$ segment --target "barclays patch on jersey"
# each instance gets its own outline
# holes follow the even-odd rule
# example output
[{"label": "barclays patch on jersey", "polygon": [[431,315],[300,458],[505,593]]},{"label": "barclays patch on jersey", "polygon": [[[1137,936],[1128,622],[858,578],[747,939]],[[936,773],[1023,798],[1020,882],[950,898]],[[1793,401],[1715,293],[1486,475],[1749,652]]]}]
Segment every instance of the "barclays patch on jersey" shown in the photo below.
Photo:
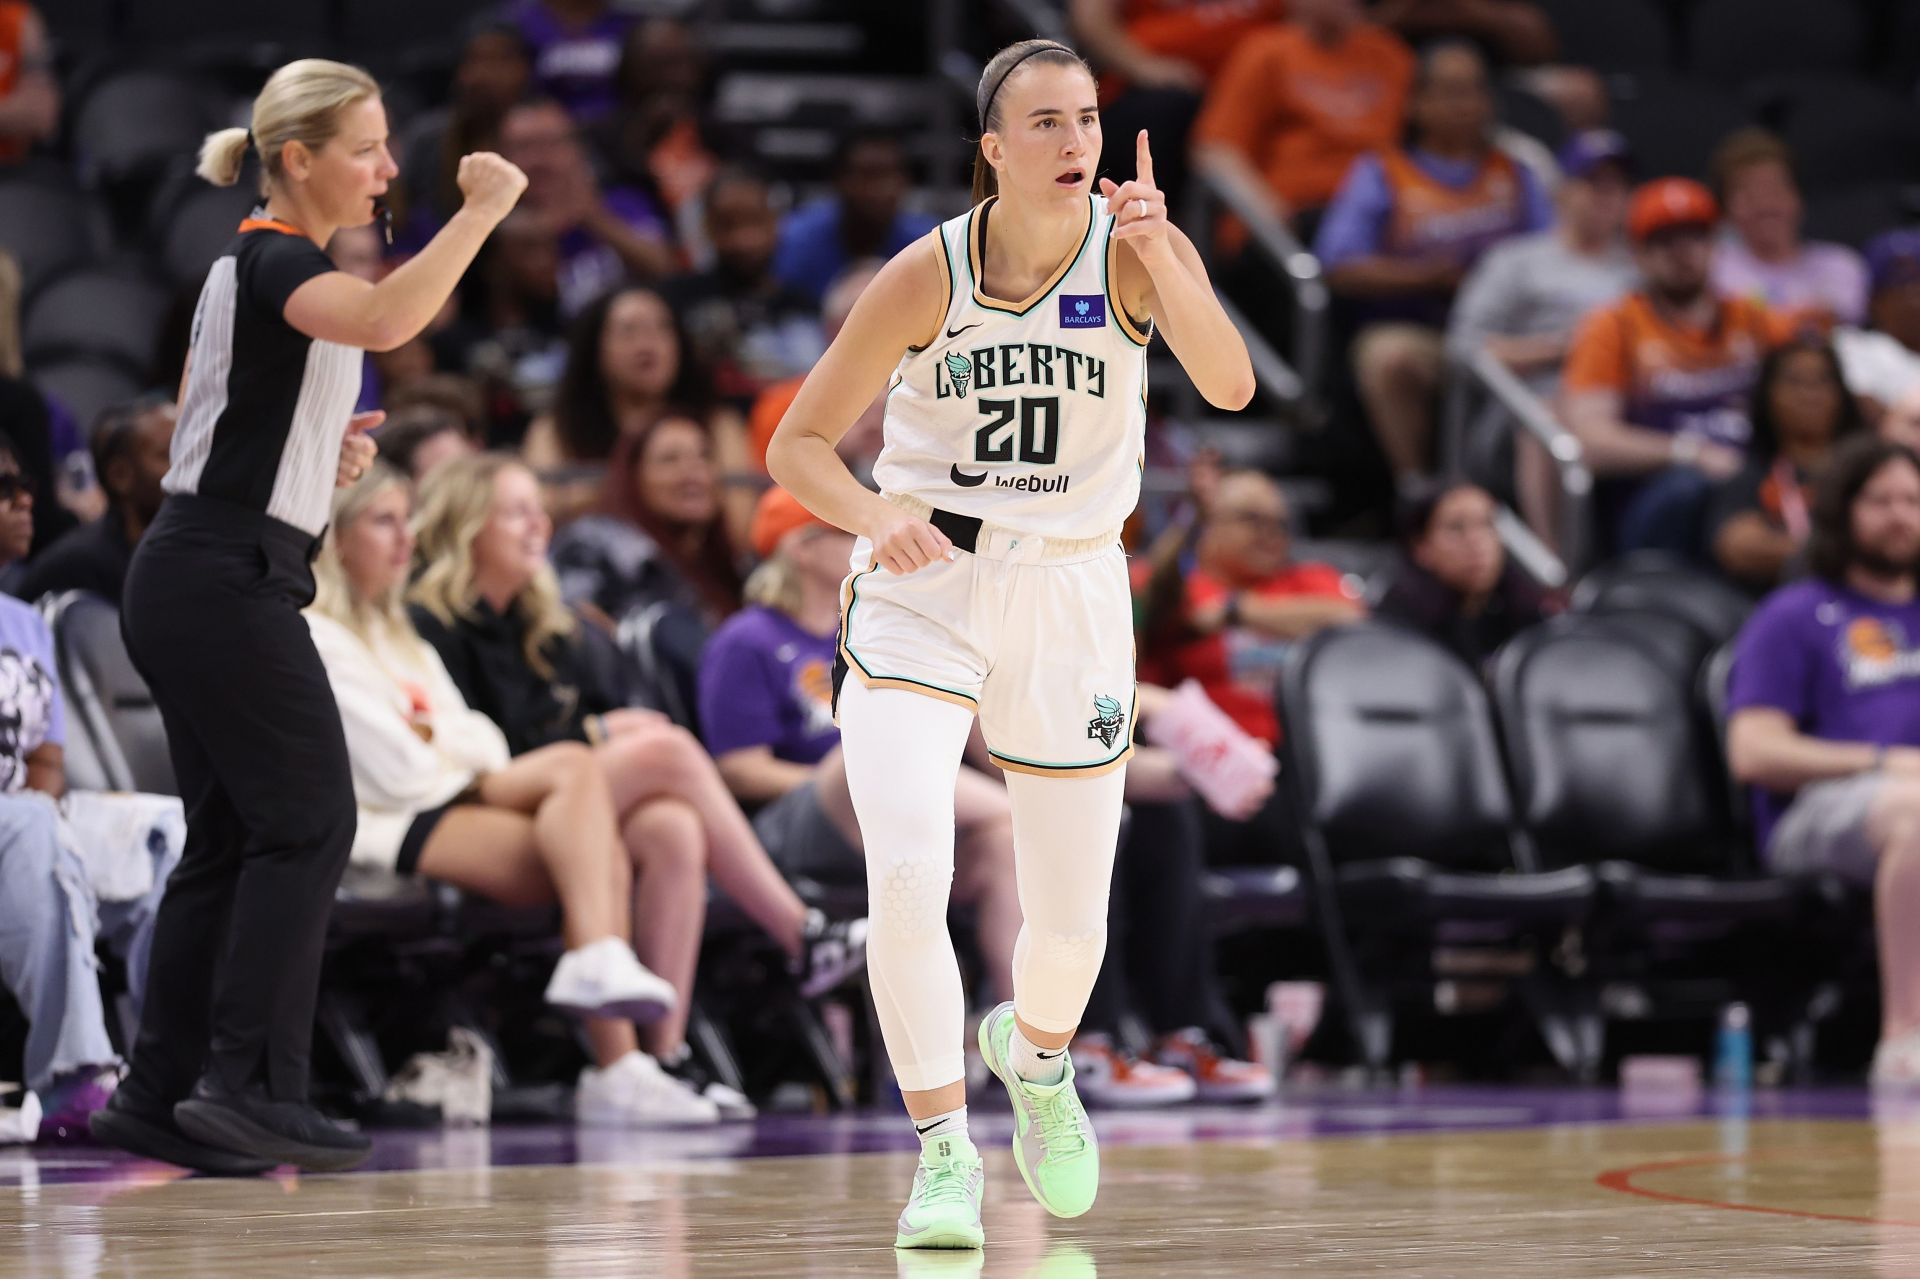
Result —
[{"label": "barclays patch on jersey", "polygon": [[1059,324],[1062,329],[1079,329],[1103,327],[1107,324],[1106,301],[1104,295],[1063,295],[1059,299]]}]

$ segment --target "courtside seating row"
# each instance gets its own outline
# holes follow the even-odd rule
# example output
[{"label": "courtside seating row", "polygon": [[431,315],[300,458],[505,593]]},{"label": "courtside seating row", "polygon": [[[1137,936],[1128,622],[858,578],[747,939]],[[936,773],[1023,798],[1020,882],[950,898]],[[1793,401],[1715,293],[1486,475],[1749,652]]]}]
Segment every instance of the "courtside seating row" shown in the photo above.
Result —
[{"label": "courtside seating row", "polygon": [[[434,998],[440,1018],[484,1034],[483,1020],[466,1001],[460,985],[481,970],[515,969],[518,976],[541,982],[560,948],[557,908],[507,908],[438,883],[350,869],[338,892],[329,930],[328,965],[318,1012],[319,1026],[346,1069],[355,1092],[363,1098],[379,1096],[389,1078],[373,1030],[383,1000],[405,974]],[[41,602],[55,636],[56,658],[69,712],[68,778],[74,788],[173,794],[177,790],[159,713],[121,638],[117,608],[98,597],[77,591]],[[756,1016],[777,1019],[801,1048],[800,1063],[833,1103],[847,1104],[853,1098],[853,1077],[812,1008],[791,992],[778,965],[766,962],[767,943],[720,897],[710,906],[703,968],[717,965],[761,975],[753,992]],[[739,1087],[737,1056],[719,1019],[696,1003],[688,1037],[720,1079]],[[830,911],[845,907],[845,896],[801,880],[795,890]],[[724,1003],[716,982],[703,985]],[[497,1085],[511,1083],[502,1070]]]}]

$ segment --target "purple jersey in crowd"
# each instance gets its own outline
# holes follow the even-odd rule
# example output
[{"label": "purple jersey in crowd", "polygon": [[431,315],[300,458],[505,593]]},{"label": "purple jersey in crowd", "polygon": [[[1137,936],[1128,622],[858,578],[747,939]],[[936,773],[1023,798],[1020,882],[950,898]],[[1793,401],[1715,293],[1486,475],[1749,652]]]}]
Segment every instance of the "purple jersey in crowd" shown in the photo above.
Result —
[{"label": "purple jersey in crowd", "polygon": [[[1823,581],[1811,580],[1784,587],[1764,601],[1740,634],[1730,690],[1729,713],[1758,706],[1788,713],[1802,734],[1826,740],[1885,745],[1920,745],[1920,603],[1885,604]],[[1755,788],[1756,843],[1764,851],[1776,822],[1793,798]]]},{"label": "purple jersey in crowd", "polygon": [[541,0],[525,0],[512,10],[512,19],[532,51],[534,79],[542,92],[563,104],[576,119],[584,123],[608,114],[616,102],[615,78],[627,33],[637,24],[634,15],[604,12],[580,28],[566,28]]},{"label": "purple jersey in crowd", "polygon": [[764,607],[750,607],[730,618],[713,636],[703,654],[699,681],[701,722],[709,750],[716,756],[755,746],[768,746],[779,761],[811,765],[821,759],[840,741],[831,706],[835,637],[810,634],[783,613]]}]

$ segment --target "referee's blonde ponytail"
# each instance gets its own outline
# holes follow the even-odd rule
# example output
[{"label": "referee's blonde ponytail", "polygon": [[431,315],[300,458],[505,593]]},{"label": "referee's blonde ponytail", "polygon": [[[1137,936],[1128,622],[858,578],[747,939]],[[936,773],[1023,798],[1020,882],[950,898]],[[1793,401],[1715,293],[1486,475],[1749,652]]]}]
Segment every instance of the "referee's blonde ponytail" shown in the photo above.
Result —
[{"label": "referee's blonde ponytail", "polygon": [[207,135],[201,146],[196,172],[201,178],[214,185],[224,187],[234,185],[239,179],[250,141],[248,129],[235,127],[223,129]]},{"label": "referee's blonde ponytail", "polygon": [[257,149],[263,160],[262,192],[282,173],[284,146],[294,141],[316,151],[336,134],[341,111],[380,93],[378,83],[362,68],[324,59],[301,59],[283,66],[270,77],[251,107],[251,128],[227,128],[209,134],[202,143],[196,172],[206,181],[222,187],[238,182],[248,149]]}]

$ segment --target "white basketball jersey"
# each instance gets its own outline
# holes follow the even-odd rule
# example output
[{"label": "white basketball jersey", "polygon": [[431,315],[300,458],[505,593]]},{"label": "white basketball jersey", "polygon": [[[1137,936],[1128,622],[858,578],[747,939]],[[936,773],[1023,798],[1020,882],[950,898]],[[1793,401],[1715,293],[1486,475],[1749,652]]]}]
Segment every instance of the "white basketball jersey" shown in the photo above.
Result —
[{"label": "white basketball jersey", "polygon": [[983,235],[995,198],[935,230],[945,265],[947,302],[940,328],[929,346],[910,349],[893,376],[886,403],[883,448],[873,473],[880,488],[1019,532],[1070,539],[1093,538],[1119,528],[1138,502],[1144,442],[1147,344],[1152,334],[1127,316],[1114,291],[1116,245],[1105,198],[1091,195],[1087,234],[1056,275],[1027,300],[1017,304],[984,296],[979,285]]}]

